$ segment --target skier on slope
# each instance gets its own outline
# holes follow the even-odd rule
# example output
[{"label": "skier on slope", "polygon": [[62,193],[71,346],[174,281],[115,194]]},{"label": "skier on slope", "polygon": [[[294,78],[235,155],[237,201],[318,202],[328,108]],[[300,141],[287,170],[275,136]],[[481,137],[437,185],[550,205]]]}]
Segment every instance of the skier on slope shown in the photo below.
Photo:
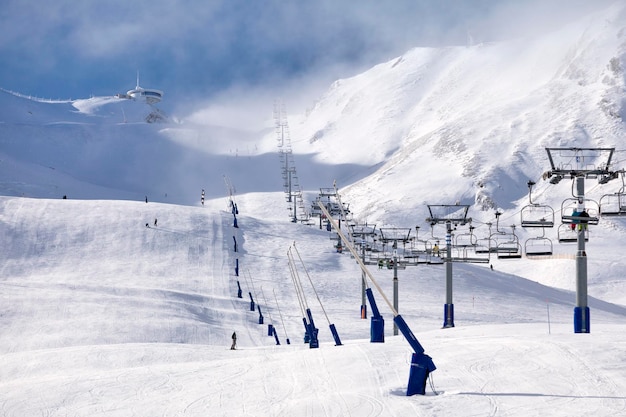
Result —
[{"label": "skier on slope", "polygon": [[236,350],[236,343],[237,339],[236,332],[233,332],[232,337],[232,342],[230,350]]}]

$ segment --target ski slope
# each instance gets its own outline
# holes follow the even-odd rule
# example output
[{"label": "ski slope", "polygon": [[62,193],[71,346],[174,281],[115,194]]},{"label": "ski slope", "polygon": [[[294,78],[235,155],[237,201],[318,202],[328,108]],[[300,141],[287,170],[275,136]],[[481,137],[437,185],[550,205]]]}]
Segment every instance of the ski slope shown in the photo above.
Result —
[{"label": "ski slope", "polygon": [[[185,206],[127,201],[0,198],[0,235],[2,239],[0,293],[2,305],[0,332],[0,414],[6,416],[175,416],[179,415],[260,416],[347,416],[461,415],[470,416],[585,415],[612,416],[626,413],[626,360],[618,353],[626,349],[626,307],[591,298],[592,333],[574,335],[572,325],[573,293],[476,265],[454,265],[456,328],[442,329],[445,269],[433,264],[400,270],[399,310],[438,368],[426,396],[405,396],[412,350],[402,336],[392,336],[392,314],[378,295],[379,308],[386,319],[386,343],[369,343],[369,320],[359,319],[360,271],[348,254],[335,253],[328,232],[284,221],[280,193],[239,195],[238,229],[225,199],[209,200],[205,206]],[[320,332],[320,349],[310,349],[303,342],[302,318],[287,266],[286,252],[293,243],[301,254],[330,321],[335,324],[344,345],[335,347],[325,316],[305,280],[306,296]],[[371,270],[387,294],[391,294],[392,270]],[[266,321],[259,325],[259,314],[249,310],[248,290],[256,294]],[[281,346],[266,334],[268,322],[276,326]],[[231,332],[237,331],[239,350],[229,351]],[[237,298],[237,279],[241,282],[245,298]],[[234,275],[234,259],[240,260],[240,277]],[[233,252],[233,235],[238,241],[238,253]]]}]

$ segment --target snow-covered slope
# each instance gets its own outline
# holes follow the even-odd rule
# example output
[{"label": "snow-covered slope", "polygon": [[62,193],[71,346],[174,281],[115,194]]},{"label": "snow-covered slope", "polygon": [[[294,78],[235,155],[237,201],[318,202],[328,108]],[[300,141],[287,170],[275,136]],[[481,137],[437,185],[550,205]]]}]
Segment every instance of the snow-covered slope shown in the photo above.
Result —
[{"label": "snow-covered slope", "polygon": [[[0,236],[4,249],[0,254],[0,408],[5,416],[44,415],[105,416],[206,415],[529,415],[567,416],[591,412],[601,415],[618,415],[626,409],[624,361],[618,353],[626,347],[625,307],[590,297],[594,329],[590,335],[573,335],[571,319],[574,294],[480,266],[455,265],[456,328],[441,330],[445,267],[428,265],[400,270],[399,310],[436,364],[433,389],[424,397],[405,397],[411,350],[402,336],[393,337],[390,311],[378,295],[379,307],[387,322],[385,344],[369,343],[369,320],[359,319],[360,272],[348,254],[336,254],[326,231],[285,222],[280,214],[281,194],[242,195],[237,201],[240,212],[236,229],[224,198],[197,208],[146,202],[54,200],[0,197]],[[286,251],[295,241],[324,309],[320,305],[306,277],[302,275],[307,301],[319,328],[320,349],[310,349],[302,341],[302,316],[286,262]],[[388,297],[392,292],[392,270],[371,270]],[[259,325],[259,313],[250,311],[248,292],[253,292],[265,318]],[[334,323],[344,346],[335,346],[327,324]],[[281,345],[267,335],[267,324],[276,325]],[[239,350],[229,351],[231,331],[237,331]],[[237,279],[242,287],[244,298],[237,298]],[[239,259],[240,276],[234,274],[235,259]],[[233,235],[237,238],[239,252],[233,252]],[[561,265],[552,263],[555,274]]]}]

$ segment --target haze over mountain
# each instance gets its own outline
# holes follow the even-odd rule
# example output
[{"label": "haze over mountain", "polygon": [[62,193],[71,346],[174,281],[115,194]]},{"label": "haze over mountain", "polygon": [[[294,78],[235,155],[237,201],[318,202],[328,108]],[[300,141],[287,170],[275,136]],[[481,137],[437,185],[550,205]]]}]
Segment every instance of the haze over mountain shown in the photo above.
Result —
[{"label": "haze over mountain", "polygon": [[[347,192],[361,214],[377,220],[392,213],[402,222],[426,201],[461,201],[482,208],[510,208],[525,195],[527,179],[538,180],[549,167],[544,147],[619,146],[624,134],[625,36],[624,31],[625,9],[619,2],[547,34],[494,43],[442,48],[417,48],[355,77],[336,81],[305,114],[289,116],[292,143],[302,184],[306,191],[329,185],[334,178]],[[156,200],[188,204],[197,201],[197,190],[204,185],[213,197],[222,193],[220,175],[229,174],[239,192],[280,190],[279,171],[276,136],[271,126],[272,103],[267,103],[268,129],[262,132],[203,125],[202,109],[182,120],[170,114],[167,122],[151,125],[137,124],[151,109],[136,109],[137,103],[101,98],[55,103],[28,100],[3,93],[2,150],[6,164],[34,163],[44,168],[45,188],[33,193],[16,186],[4,186],[6,194],[38,196],[69,194],[76,198],[94,198],[99,192],[56,190],[48,171],[54,170],[82,181],[119,191],[127,198],[149,196]],[[391,187],[409,176],[414,186],[402,190],[402,200]],[[30,159],[19,153],[26,141],[37,141],[28,145]],[[57,140],[69,148],[57,153],[43,145],[58,148]],[[22,181],[19,177],[14,180],[36,188],[41,180]],[[254,188],[248,186],[247,176],[255,178]],[[617,154],[616,165],[624,158]],[[111,155],[121,155],[114,163]]]}]

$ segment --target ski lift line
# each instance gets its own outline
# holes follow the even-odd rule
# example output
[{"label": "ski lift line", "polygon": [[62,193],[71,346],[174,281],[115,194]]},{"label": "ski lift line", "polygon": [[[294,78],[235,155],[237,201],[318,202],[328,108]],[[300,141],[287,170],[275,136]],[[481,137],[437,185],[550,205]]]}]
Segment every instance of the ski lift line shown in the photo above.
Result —
[{"label": "ski lift line", "polygon": [[229,204],[231,202],[235,202],[234,193],[235,195],[234,188],[231,182],[229,177],[223,173],[223,177],[227,191],[229,200]]},{"label": "ski lift line", "polygon": [[290,275],[292,279],[300,307],[301,311],[304,315],[305,308],[297,282],[296,277],[296,272],[294,269],[289,250],[287,253],[288,259],[288,265],[290,273]]},{"label": "ski lift line", "polygon": [[[336,184],[336,180],[333,181],[333,186],[337,200],[338,201],[342,219],[346,219],[346,215],[343,206],[340,195],[339,196],[338,189]],[[350,228],[348,228],[348,235],[350,239],[350,243],[354,244],[354,239],[350,230]]]},{"label": "ski lift line", "polygon": [[393,306],[393,305],[386,296],[377,282],[371,273],[366,267],[353,246],[346,238],[341,229],[339,229],[337,224],[333,218],[329,214],[325,207],[320,203],[318,202],[319,207],[326,216],[342,239],[362,270],[368,277],[377,290],[389,307],[393,313],[394,317],[398,317],[399,315],[397,311]]},{"label": "ski lift line", "polygon": [[305,311],[309,310],[309,306],[307,301],[299,274],[296,265],[295,260],[292,253],[290,247],[288,254],[291,263],[291,267],[294,272],[294,278],[297,289],[299,291],[301,298],[303,302],[304,310]]},{"label": "ski lift line", "polygon": [[269,306],[267,302],[267,300],[264,294],[264,292],[262,287],[261,285],[260,289],[264,302],[266,306],[267,312],[270,322],[271,323],[273,324],[273,322],[270,311]]},{"label": "ski lift line", "polygon": [[289,261],[289,266],[291,278],[292,278],[292,282],[296,291],[296,294],[301,312],[302,317],[306,317],[305,309],[303,303],[300,292],[297,285],[295,276],[295,272],[293,269],[293,265]]},{"label": "ski lift line", "polygon": [[272,290],[277,308],[283,329],[283,330],[285,334],[285,338],[288,339],[288,336],[284,322],[281,310],[280,309],[276,294],[274,289],[272,289]]},{"label": "ski lift line", "polygon": [[[250,280],[252,291],[254,295],[254,298],[258,300],[257,294],[255,289],[253,280],[251,275],[248,269],[246,269],[246,271],[248,274]],[[244,275],[245,277],[245,274]]]},{"label": "ski lift line", "polygon": [[295,240],[292,246],[296,253],[301,263],[303,269],[310,283],[314,293],[327,320],[329,325],[331,324],[327,314],[322,303],[316,290],[312,280],[304,263],[295,244]]}]

